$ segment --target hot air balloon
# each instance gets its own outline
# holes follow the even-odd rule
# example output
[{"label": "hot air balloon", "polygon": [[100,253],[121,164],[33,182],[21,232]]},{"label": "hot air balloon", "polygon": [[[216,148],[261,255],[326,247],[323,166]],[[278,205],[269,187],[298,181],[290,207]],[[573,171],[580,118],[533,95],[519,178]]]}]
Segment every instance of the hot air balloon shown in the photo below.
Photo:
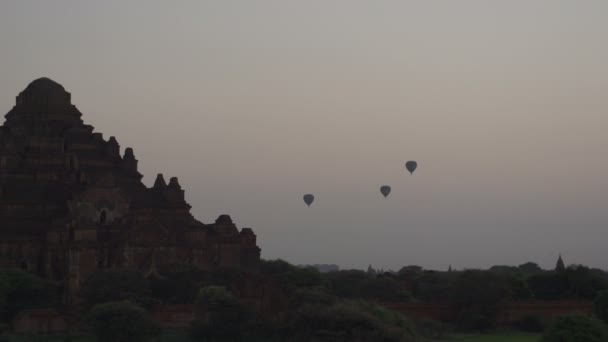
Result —
[{"label": "hot air balloon", "polygon": [[306,203],[309,208],[312,203],[313,203],[314,199],[314,195],[310,194],[305,194],[303,197],[304,202]]},{"label": "hot air balloon", "polygon": [[380,187],[380,191],[385,198],[389,195],[391,191],[391,187],[387,185],[384,185]]},{"label": "hot air balloon", "polygon": [[407,170],[412,174],[416,170],[418,165],[416,161],[407,161],[405,165]]}]

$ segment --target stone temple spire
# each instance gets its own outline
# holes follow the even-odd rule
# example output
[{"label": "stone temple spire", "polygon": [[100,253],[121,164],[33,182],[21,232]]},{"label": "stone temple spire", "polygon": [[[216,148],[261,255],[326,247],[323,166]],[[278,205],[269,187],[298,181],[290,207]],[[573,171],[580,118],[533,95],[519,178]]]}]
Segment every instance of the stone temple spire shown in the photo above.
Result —
[{"label": "stone temple spire", "polygon": [[565,270],[565,265],[561,255],[561,253],[560,253],[556,264],[555,271],[560,272]]},{"label": "stone temple spire", "polygon": [[71,94],[65,90],[63,86],[56,82],[46,77],[42,77],[33,81],[17,96],[15,105],[6,115],[7,125],[11,126],[24,123],[39,122],[59,121],[69,124],[77,124],[82,123],[81,118],[82,114],[77,109],[71,102]]},{"label": "stone temple spire", "polygon": [[126,147],[122,156],[117,138],[111,137],[106,141],[101,133],[81,120],[81,114],[72,102],[70,94],[62,85],[47,78],[40,78],[32,82],[17,96],[16,103],[6,115],[6,120],[0,124],[0,266],[22,269],[61,284],[64,291],[65,304],[80,304],[82,281],[101,268],[125,268],[149,276],[159,276],[157,271],[185,261],[201,271],[213,272],[225,269],[232,269],[250,273],[258,272],[260,264],[260,252],[254,232],[250,229],[239,230],[230,217],[224,214],[214,223],[206,224],[195,219],[184,197],[184,190],[175,176],[166,181],[160,173],[151,189],[141,181],[143,176],[138,170],[138,162],[131,147]]}]

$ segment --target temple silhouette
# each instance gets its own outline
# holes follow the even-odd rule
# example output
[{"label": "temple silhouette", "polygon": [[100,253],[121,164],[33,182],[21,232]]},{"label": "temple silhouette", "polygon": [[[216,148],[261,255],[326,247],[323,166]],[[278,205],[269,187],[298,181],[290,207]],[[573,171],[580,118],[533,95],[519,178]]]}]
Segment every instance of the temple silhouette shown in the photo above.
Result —
[{"label": "temple silhouette", "polygon": [[184,200],[184,191],[176,177],[170,178],[168,184],[160,173],[151,188],[144,186],[133,148],[126,148],[121,156],[119,143],[113,136],[107,140],[91,126],[83,123],[80,112],[71,102],[71,95],[59,84],[47,78],[41,78],[32,82],[17,96],[16,105],[5,115],[6,121],[0,128],[0,267],[15,267],[63,283],[66,290],[66,303],[77,302],[80,285],[89,275],[99,269],[118,268],[136,269],[148,276],[156,276],[160,266],[176,263],[189,263],[205,271],[212,271],[222,268],[237,269],[248,272],[256,272],[259,266],[260,250],[256,243],[256,236],[250,228],[237,229],[229,216],[223,214],[212,224],[204,224],[195,219],[190,212],[191,206]]}]

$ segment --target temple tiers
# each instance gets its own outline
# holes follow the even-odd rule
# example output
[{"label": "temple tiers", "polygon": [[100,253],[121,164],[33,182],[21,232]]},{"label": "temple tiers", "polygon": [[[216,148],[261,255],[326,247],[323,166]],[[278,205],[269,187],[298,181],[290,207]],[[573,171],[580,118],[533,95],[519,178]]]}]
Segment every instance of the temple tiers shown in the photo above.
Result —
[{"label": "temple tiers", "polygon": [[0,128],[0,267],[16,267],[66,284],[66,302],[77,301],[80,284],[87,276],[99,269],[124,267],[138,270],[147,275],[154,275],[163,264],[190,263],[203,270],[211,271],[223,268],[239,269],[248,272],[256,272],[259,266],[260,250],[256,243],[256,236],[249,227],[239,231],[228,215],[222,215],[212,224],[205,224],[196,220],[190,212],[191,206],[184,200],[184,191],[176,177],[170,177],[168,185],[161,173],[149,189],[141,182],[142,176],[138,170],[138,161],[132,148],[126,148],[121,156],[119,143],[114,136],[106,141],[101,133],[93,133],[94,128],[82,122],[82,113],[71,103],[71,95],[59,84],[47,78],[41,78],[32,82],[17,96],[16,105],[5,115],[6,121]]}]

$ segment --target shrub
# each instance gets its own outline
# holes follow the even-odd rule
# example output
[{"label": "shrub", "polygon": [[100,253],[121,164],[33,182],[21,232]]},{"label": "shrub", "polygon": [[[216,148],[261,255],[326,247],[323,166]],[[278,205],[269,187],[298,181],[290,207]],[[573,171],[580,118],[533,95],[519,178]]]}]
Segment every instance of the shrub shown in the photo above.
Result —
[{"label": "shrub", "polygon": [[117,301],[128,301],[144,307],[149,307],[157,301],[152,298],[148,280],[143,277],[140,273],[130,270],[124,269],[111,269],[97,272],[93,274],[83,283],[82,292],[86,302],[91,306],[103,303]]},{"label": "shrub", "polygon": [[290,271],[296,267],[293,266],[286,261],[279,259],[274,260],[260,260],[260,273],[264,275],[274,275],[286,273]]},{"label": "shrub", "polygon": [[532,276],[527,279],[528,286],[534,295],[534,298],[541,300],[556,300],[570,297],[569,296],[569,286],[567,277],[563,273],[548,272],[546,273],[540,273]]},{"label": "shrub", "polygon": [[336,298],[327,293],[323,288],[299,288],[294,291],[291,295],[289,299],[289,308],[295,308],[299,307],[303,305],[315,305],[324,306],[331,305],[335,302]]},{"label": "shrub", "polygon": [[195,310],[196,316],[192,326],[192,336],[197,339],[236,340],[241,338],[246,335],[246,328],[252,320],[248,310],[228,291],[224,287],[218,286],[208,286],[202,288],[199,292],[195,306]]},{"label": "shrub", "polygon": [[504,281],[504,277],[490,272],[467,270],[458,276],[451,285],[449,294],[451,303],[458,312],[458,318],[457,325],[461,330],[470,331],[487,331],[494,328],[498,317],[501,311],[505,309],[506,303],[512,296],[511,288],[508,283]]},{"label": "shrub", "polygon": [[90,311],[87,317],[87,320],[99,342],[142,342],[151,340],[153,337],[159,334],[160,330],[156,324],[151,319],[148,314],[143,308],[128,301],[112,302],[96,305]]},{"label": "shrub", "polygon": [[448,300],[452,284],[456,278],[460,276],[462,272],[446,272],[425,271],[414,275],[410,279],[406,278],[413,296],[421,300],[430,301],[441,301]]},{"label": "shrub", "polygon": [[428,339],[435,340],[443,338],[447,330],[446,325],[442,322],[431,319],[425,319],[417,322],[416,327],[418,333],[422,336]]},{"label": "shrub", "polygon": [[365,342],[370,341],[399,342],[414,341],[418,338],[411,323],[402,316],[373,304],[358,302],[342,302],[331,306],[323,307],[312,305],[305,305],[290,313],[283,332],[285,340],[294,341],[342,341]]},{"label": "shrub", "polygon": [[472,332],[487,332],[495,329],[496,325],[496,317],[494,313],[485,313],[476,308],[471,308],[469,309],[461,309],[458,313],[457,318],[455,322],[456,327],[459,331]]},{"label": "shrub", "polygon": [[21,310],[36,307],[42,307],[51,306],[60,302],[61,299],[59,289],[54,283],[29,273],[19,270],[0,270],[0,321],[7,321],[11,319]]},{"label": "shrub", "polygon": [[342,270],[344,271],[333,272],[326,275],[328,277],[333,293],[340,297],[351,298],[355,298],[359,297],[363,283],[372,278],[366,272],[358,270]]},{"label": "shrub", "polygon": [[597,297],[594,302],[594,310],[595,314],[599,319],[608,324],[608,291],[602,291]]},{"label": "shrub", "polygon": [[516,321],[515,321],[513,325],[515,329],[526,332],[534,332],[532,333],[543,332],[545,325],[543,321],[539,316],[533,315],[527,315]]},{"label": "shrub", "polygon": [[186,304],[194,302],[199,290],[205,279],[206,274],[194,266],[189,264],[171,264],[161,268],[160,272],[161,278],[151,279],[149,282],[152,296],[157,299],[165,303],[178,304]]},{"label": "shrub", "polygon": [[311,287],[326,286],[326,280],[323,276],[317,269],[310,267],[303,268],[299,267],[294,267],[291,271],[281,274],[281,280],[286,284],[292,287]]},{"label": "shrub", "polygon": [[403,329],[407,333],[412,335],[413,337],[416,333],[414,326],[410,320],[398,312],[387,309],[386,308],[371,302],[363,301],[355,301],[357,302],[352,302],[356,307],[378,319],[381,323],[385,325],[397,327]]},{"label": "shrub", "polygon": [[374,278],[363,281],[361,285],[359,297],[362,298],[383,301],[406,301],[411,298],[411,294],[403,288],[399,281],[386,277],[381,278]]},{"label": "shrub", "polygon": [[558,317],[550,326],[543,335],[541,342],[603,342],[608,341],[608,329],[603,322],[590,316],[582,314],[572,314],[569,315]]}]

